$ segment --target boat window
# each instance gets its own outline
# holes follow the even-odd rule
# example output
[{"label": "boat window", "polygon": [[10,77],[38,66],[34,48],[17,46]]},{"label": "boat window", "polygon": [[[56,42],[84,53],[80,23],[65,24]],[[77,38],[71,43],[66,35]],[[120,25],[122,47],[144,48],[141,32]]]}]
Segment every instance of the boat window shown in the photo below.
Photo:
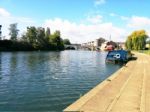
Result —
[{"label": "boat window", "polygon": [[110,52],[109,55],[113,55],[113,56],[117,53],[115,52]]}]

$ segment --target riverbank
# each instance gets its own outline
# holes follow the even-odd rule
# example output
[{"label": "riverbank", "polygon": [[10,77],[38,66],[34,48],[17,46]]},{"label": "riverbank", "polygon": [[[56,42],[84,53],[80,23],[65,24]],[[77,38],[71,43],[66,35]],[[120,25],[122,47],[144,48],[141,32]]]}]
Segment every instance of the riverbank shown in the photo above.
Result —
[{"label": "riverbank", "polygon": [[150,55],[150,50],[144,50],[143,53]]},{"label": "riverbank", "polygon": [[150,77],[149,73],[150,71],[149,67],[150,65],[150,56],[144,54],[138,53],[134,53],[138,60],[134,60],[129,62],[119,70],[100,84],[98,85],[78,100],[74,103],[65,109],[64,112],[77,112],[81,111],[86,112],[122,112],[120,111],[129,112],[140,112],[138,111],[145,112],[149,112],[150,110],[150,106],[149,108],[150,102],[150,95],[147,93],[150,93],[150,81],[149,83]]},{"label": "riverbank", "polygon": [[59,45],[55,43],[46,43],[46,42],[44,43],[43,41],[43,44],[35,43],[37,44],[32,44],[26,41],[21,41],[5,40],[0,40],[0,51],[60,51],[64,50],[64,44]]}]

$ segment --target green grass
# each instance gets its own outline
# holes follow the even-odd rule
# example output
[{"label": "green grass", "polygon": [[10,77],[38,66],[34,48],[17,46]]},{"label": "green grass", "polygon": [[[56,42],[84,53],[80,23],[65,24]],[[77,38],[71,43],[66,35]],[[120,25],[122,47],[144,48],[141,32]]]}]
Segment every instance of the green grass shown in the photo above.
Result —
[{"label": "green grass", "polygon": [[150,55],[150,50],[144,50],[143,53]]},{"label": "green grass", "polygon": [[144,53],[150,55],[150,50],[141,50],[137,52]]},{"label": "green grass", "polygon": [[143,50],[135,51],[137,50],[132,50],[133,52],[137,52],[144,53],[150,55],[150,50]]}]

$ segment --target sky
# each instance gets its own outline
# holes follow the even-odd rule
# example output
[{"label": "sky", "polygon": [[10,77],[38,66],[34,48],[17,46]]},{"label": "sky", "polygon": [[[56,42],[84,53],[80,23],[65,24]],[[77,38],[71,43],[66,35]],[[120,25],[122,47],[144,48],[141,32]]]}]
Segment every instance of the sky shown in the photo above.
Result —
[{"label": "sky", "polygon": [[62,39],[68,38],[73,43],[83,43],[94,40],[98,38],[102,37],[109,40],[111,36],[111,40],[119,42],[124,42],[129,34],[136,30],[140,30],[142,29],[146,30],[147,34],[150,35],[150,6],[149,8],[150,1],[148,0],[92,0],[0,0],[0,23],[3,27],[2,28],[2,34],[5,38],[9,38],[9,31],[8,29],[10,24],[14,23],[18,23],[19,35],[20,37],[26,30],[27,26],[45,27],[50,27],[52,34],[56,30],[60,30]]}]

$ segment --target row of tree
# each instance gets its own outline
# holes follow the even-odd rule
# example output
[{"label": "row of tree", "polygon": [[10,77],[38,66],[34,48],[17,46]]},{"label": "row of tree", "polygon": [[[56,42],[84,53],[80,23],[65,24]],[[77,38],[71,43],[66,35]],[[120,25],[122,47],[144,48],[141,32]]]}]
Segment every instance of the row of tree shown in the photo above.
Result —
[{"label": "row of tree", "polygon": [[23,35],[22,36],[21,40],[25,42],[29,42],[35,49],[46,50],[50,50],[48,49],[55,50],[62,50],[64,49],[64,45],[62,37],[61,39],[60,31],[55,31],[52,35],[49,28],[48,27],[45,32],[45,29],[46,28],[38,27],[39,28],[33,27],[27,27],[27,32]]},{"label": "row of tree", "polygon": [[146,43],[146,39],[147,41],[148,36],[145,31],[146,30],[137,30],[139,31],[135,31],[130,35],[128,37],[125,44],[127,49],[132,50],[141,50],[145,49]]},{"label": "row of tree", "polygon": [[61,37],[60,31],[55,31],[52,35],[50,29],[51,28],[46,28],[46,29],[41,27],[37,27],[37,28],[33,26],[29,27],[27,27],[27,31],[19,38],[18,37],[18,33],[19,31],[17,27],[17,23],[10,25],[9,30],[10,40],[1,41],[1,45],[4,45],[4,46],[0,46],[0,47],[4,47],[5,46],[5,49],[9,48],[10,51],[10,49],[15,50],[63,50],[64,48],[64,44],[70,44],[70,42],[68,39],[64,39],[64,41]]}]

